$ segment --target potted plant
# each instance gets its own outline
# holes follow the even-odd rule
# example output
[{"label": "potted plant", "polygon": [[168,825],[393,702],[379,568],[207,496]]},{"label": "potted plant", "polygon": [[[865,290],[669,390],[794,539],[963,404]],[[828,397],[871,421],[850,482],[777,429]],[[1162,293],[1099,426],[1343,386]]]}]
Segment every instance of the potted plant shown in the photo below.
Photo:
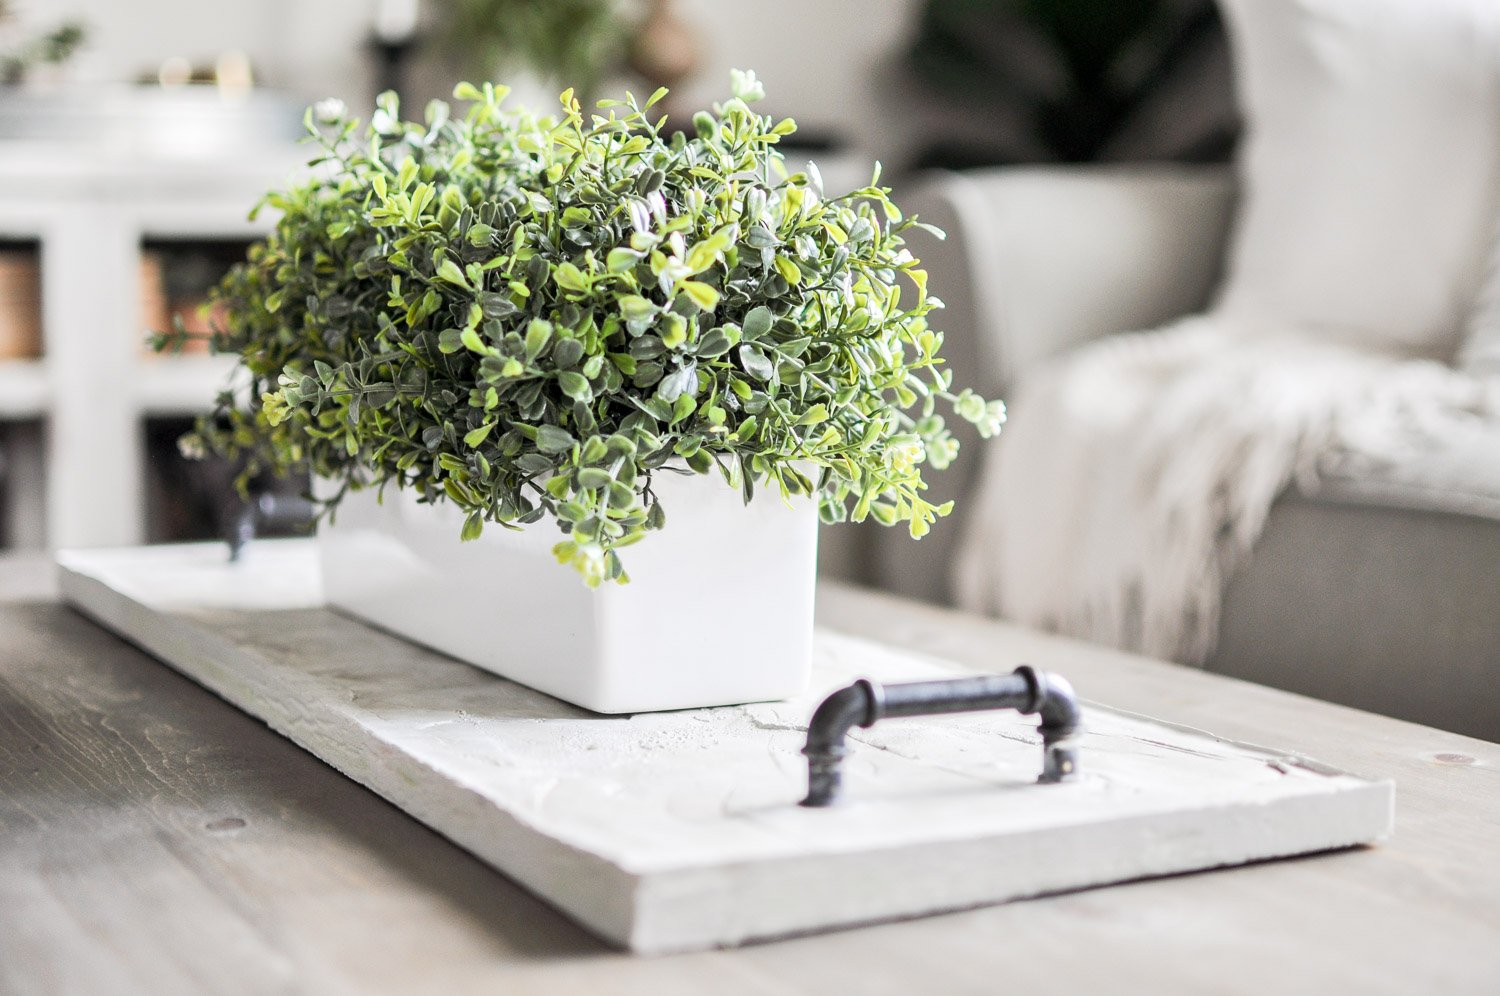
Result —
[{"label": "potted plant", "polygon": [[280,220],[215,291],[226,324],[214,333],[216,349],[239,354],[238,377],[184,447],[241,459],[245,475],[310,470],[329,517],[322,530],[329,600],[383,626],[586,707],[611,713],[787,697],[805,684],[810,648],[816,517],[902,523],[919,539],[948,508],[925,501],[922,466],[946,467],[958,449],[936,407],[941,402],[992,435],[1004,408],[953,387],[926,316],[938,304],[901,237],[913,224],[875,183],[843,197],[824,198],[815,169],[787,177],[775,145],[796,126],[751,111],[762,90],[752,73],[735,73],[732,98],[693,118],[690,133],[667,133],[646,100],[606,100],[588,117],[568,90],[556,115],[503,110],[504,87],[459,85],[463,116],[434,101],[421,124],[402,122],[389,94],[364,130],[335,102],[317,106],[307,120],[321,151],[311,176],[264,199]]}]

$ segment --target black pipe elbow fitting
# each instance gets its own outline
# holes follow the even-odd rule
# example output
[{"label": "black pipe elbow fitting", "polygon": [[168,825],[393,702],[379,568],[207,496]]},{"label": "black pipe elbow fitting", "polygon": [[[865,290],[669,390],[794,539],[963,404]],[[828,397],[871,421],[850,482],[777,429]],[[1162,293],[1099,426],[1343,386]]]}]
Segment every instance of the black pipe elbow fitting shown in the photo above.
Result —
[{"label": "black pipe elbow fitting", "polygon": [[1011,674],[881,685],[863,678],[829,695],[811,717],[803,753],[808,759],[808,792],[801,805],[820,808],[834,803],[842,787],[841,763],[847,752],[847,733],[856,726],[868,728],[883,717],[914,716],[1008,708],[1040,716],[1044,757],[1040,783],[1055,783],[1075,776],[1079,766],[1075,739],[1081,728],[1081,712],[1071,685],[1061,677],[1022,665]]}]

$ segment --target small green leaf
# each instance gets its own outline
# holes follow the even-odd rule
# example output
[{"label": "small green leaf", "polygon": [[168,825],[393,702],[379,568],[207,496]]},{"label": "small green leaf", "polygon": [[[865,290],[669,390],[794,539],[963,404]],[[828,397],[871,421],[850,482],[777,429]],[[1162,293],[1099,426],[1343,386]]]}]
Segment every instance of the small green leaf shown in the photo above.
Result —
[{"label": "small green leaf", "polygon": [[444,259],[438,269],[437,276],[441,279],[454,285],[468,289],[471,286],[462,269],[450,259]]},{"label": "small green leaf", "polygon": [[592,436],[584,444],[581,451],[580,458],[584,463],[596,463],[604,459],[608,454],[609,450],[604,440],[598,436]]},{"label": "small green leaf", "polygon": [[713,265],[717,258],[719,252],[707,241],[698,243],[689,250],[684,263],[692,274],[699,273]]},{"label": "small green leaf", "polygon": [[648,508],[646,523],[647,528],[654,530],[658,530],[664,527],[666,520],[665,512],[659,502],[655,502]]},{"label": "small green leaf", "polygon": [[775,367],[767,355],[756,347],[749,345],[740,346],[739,354],[742,364],[747,372],[761,381],[769,381],[775,376]]},{"label": "small green leaf", "polygon": [[591,400],[592,394],[588,379],[581,374],[570,370],[565,370],[558,373],[559,386],[570,399],[586,401]]},{"label": "small green leaf", "polygon": [[742,327],[742,338],[748,342],[760,339],[770,331],[773,321],[773,315],[769,308],[762,305],[755,308],[746,314]]},{"label": "small green leaf", "polygon": [[594,490],[606,487],[611,483],[613,477],[604,469],[584,467],[577,470],[576,477],[579,486],[585,489]]},{"label": "small green leaf", "polygon": [[461,540],[466,542],[478,539],[482,535],[484,525],[481,513],[476,510],[468,515],[464,522],[461,533]]},{"label": "small green leaf", "polygon": [[674,403],[684,396],[691,398],[697,393],[699,378],[696,367],[689,365],[672,372],[660,381],[657,392],[658,397],[669,403]]},{"label": "small green leaf", "polygon": [[553,348],[552,361],[559,369],[575,367],[584,355],[585,348],[582,342],[574,338],[565,338],[559,340]]},{"label": "small green leaf", "polygon": [[636,499],[635,493],[630,487],[619,481],[611,481],[608,486],[608,503],[615,508],[627,508],[634,504]]},{"label": "small green leaf", "polygon": [[726,353],[731,349],[733,344],[728,334],[722,328],[715,328],[704,334],[698,343],[694,351],[699,357],[704,359],[717,357]]},{"label": "small green leaf", "polygon": [[687,322],[680,315],[673,313],[668,313],[664,318],[661,328],[660,337],[663,345],[670,349],[675,349],[681,346],[686,342],[687,334]]},{"label": "small green leaf", "polygon": [[628,319],[641,319],[649,317],[655,314],[658,307],[645,298],[638,295],[622,295],[618,300],[620,311]]},{"label": "small green leaf", "polygon": [[481,426],[466,433],[464,437],[465,444],[470,447],[477,447],[483,443],[495,427],[496,422],[488,422]]},{"label": "small green leaf", "polygon": [[536,445],[539,451],[550,454],[558,454],[570,451],[576,443],[576,439],[564,429],[553,425],[544,424],[537,427]]},{"label": "small green leaf", "polygon": [[708,284],[700,281],[688,280],[683,282],[678,286],[693,302],[700,309],[704,311],[711,311],[716,307],[720,299],[720,292]]},{"label": "small green leaf", "polygon": [[829,418],[829,414],[825,405],[820,402],[809,407],[796,421],[796,425],[803,426],[820,424]]},{"label": "small green leaf", "polygon": [[785,256],[777,255],[774,260],[774,267],[787,283],[793,286],[800,284],[802,280],[802,272],[793,260]]},{"label": "small green leaf", "polygon": [[551,323],[542,319],[536,319],[529,323],[524,345],[528,358],[534,360],[542,351],[552,336],[553,328]]},{"label": "small green leaf", "polygon": [[702,449],[690,456],[685,458],[685,461],[694,472],[701,474],[708,473],[714,465],[712,458],[707,451]]},{"label": "small green leaf", "polygon": [[587,283],[583,274],[571,261],[558,264],[553,273],[553,278],[558,287],[566,291],[583,292],[587,289]]},{"label": "small green leaf", "polygon": [[636,266],[642,258],[640,254],[631,249],[621,247],[613,249],[608,253],[606,264],[608,272],[617,274],[627,272]]}]

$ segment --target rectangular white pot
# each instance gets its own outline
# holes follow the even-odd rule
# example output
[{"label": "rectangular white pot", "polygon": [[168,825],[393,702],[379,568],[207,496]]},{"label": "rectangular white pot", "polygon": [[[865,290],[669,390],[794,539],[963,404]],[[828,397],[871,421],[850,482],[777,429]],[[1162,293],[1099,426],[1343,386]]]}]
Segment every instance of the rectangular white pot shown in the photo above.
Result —
[{"label": "rectangular white pot", "polygon": [[816,503],[803,497],[789,505],[776,494],[762,493],[749,505],[717,474],[688,476],[658,471],[653,482],[667,516],[666,527],[620,552],[631,581],[589,590],[572,568],[557,563],[550,550],[564,536],[549,519],[515,532],[490,523],[477,541],[460,542],[461,514],[449,504],[420,505],[411,494],[388,488],[382,505],[371,491],[349,494],[339,508],[335,524],[321,526],[318,539],[328,604],[381,628],[601,714],[725,705],[785,698],[804,690],[810,670],[817,535]]}]

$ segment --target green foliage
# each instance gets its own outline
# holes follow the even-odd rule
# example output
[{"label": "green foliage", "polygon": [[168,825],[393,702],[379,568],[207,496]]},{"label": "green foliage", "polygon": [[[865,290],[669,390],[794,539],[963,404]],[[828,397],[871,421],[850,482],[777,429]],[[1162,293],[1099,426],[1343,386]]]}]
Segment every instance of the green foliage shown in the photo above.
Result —
[{"label": "green foliage", "polygon": [[[67,62],[86,41],[87,31],[82,21],[69,20],[41,34],[17,40],[12,32],[10,48],[0,49],[0,84],[15,85],[24,82],[33,69],[45,65],[60,65]],[[9,3],[0,0],[0,30],[12,16]]]},{"label": "green foliage", "polygon": [[584,94],[592,91],[602,76],[625,52],[630,26],[617,0],[436,0],[437,16],[442,43],[455,55],[464,72],[480,78],[493,78],[496,72],[525,65],[545,78],[572,80]]},{"label": "green foliage", "polygon": [[988,436],[999,429],[1004,407],[964,391],[954,394],[926,315],[939,304],[900,235],[914,225],[877,185],[827,199],[815,174],[787,174],[775,146],[795,125],[754,114],[744,100],[760,91],[753,74],[736,74],[735,97],[694,118],[694,136],[664,136],[645,102],[607,100],[587,119],[568,90],[557,116],[502,110],[503,87],[459,85],[454,96],[472,103],[460,118],[434,101],[423,124],[403,123],[389,94],[364,131],[334,103],[309,113],[309,126],[323,150],[311,177],[263,201],[281,214],[276,228],[217,289],[230,317],[214,344],[241,357],[238,379],[184,447],[242,458],[247,474],[305,469],[352,489],[393,483],[466,510],[465,538],[488,522],[517,526],[551,516],[565,535],[554,551],[592,584],[624,577],[619,551],[665,523],[652,483],[663,472],[719,473],[749,499],[760,488],[786,496],[817,493],[822,518],[903,522],[919,538],[947,508],[923,500],[922,466],[946,467],[958,450],[935,407],[941,401]]}]

